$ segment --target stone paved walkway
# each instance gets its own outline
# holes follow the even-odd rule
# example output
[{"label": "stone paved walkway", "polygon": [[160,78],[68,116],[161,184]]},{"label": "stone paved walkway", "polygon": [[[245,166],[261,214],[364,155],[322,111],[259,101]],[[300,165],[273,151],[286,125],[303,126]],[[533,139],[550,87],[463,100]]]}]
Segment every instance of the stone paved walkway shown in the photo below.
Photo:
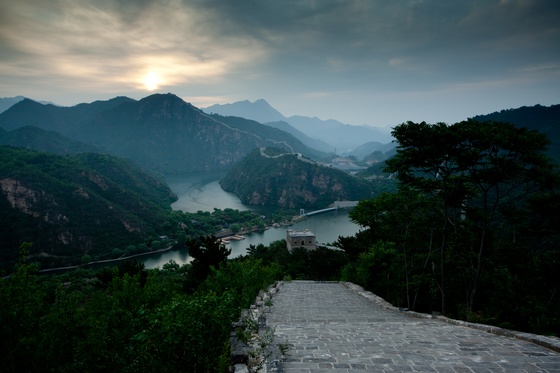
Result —
[{"label": "stone paved walkway", "polygon": [[287,342],[290,350],[283,360],[284,373],[347,372],[369,371],[381,372],[560,372],[560,354],[532,343],[431,319],[420,319],[407,316],[402,313],[382,308],[370,300],[351,291],[343,284],[300,281],[285,282],[273,299],[273,305],[267,317],[267,325],[275,328],[275,338],[278,343]]}]

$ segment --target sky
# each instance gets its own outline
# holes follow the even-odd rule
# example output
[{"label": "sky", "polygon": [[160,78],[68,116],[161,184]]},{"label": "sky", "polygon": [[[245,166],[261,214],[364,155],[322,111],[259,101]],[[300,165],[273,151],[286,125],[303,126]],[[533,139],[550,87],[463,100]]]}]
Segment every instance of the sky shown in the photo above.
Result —
[{"label": "sky", "polygon": [[286,116],[300,115],[382,127],[393,126],[409,120],[453,123],[476,115],[523,106],[560,104],[560,0],[153,0],[0,0],[0,97],[24,96],[67,106],[124,96],[139,99],[155,93],[173,93],[198,107],[262,98]]}]

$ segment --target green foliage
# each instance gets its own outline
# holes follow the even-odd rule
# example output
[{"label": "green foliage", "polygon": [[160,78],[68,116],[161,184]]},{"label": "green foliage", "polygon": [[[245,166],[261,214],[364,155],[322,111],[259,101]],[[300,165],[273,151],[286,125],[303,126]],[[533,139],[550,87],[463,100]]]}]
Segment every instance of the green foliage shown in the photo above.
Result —
[{"label": "green foliage", "polygon": [[38,371],[74,372],[78,371],[101,372],[109,371],[130,372],[160,371],[165,372],[187,371],[192,372],[224,372],[229,365],[229,339],[231,323],[238,318],[242,307],[248,307],[260,290],[264,289],[280,276],[278,265],[264,266],[260,261],[248,258],[223,264],[219,269],[213,268],[210,275],[192,296],[181,291],[185,268],[172,263],[162,269],[147,271],[137,262],[124,262],[117,267],[99,272],[81,270],[58,276],[36,276],[36,265],[26,264],[25,256],[28,245],[23,245],[21,259],[16,272],[12,276],[0,279],[0,344],[3,352],[0,356],[0,364],[5,372]]},{"label": "green foliage", "polygon": [[263,245],[251,246],[247,251],[250,257],[261,260],[265,265],[276,264],[281,268],[281,272],[284,276],[288,276],[295,279],[318,280],[339,280],[341,269],[347,261],[347,258],[343,251],[330,249],[323,247],[319,247],[315,250],[309,250],[302,248],[296,248],[289,252],[286,247],[286,240],[280,240],[272,243],[268,247]]},{"label": "green foliage", "polygon": [[48,131],[32,126],[25,126],[9,132],[0,130],[0,144],[29,149],[61,155],[70,154],[74,154],[86,152],[99,152],[101,150],[92,145],[73,140],[54,131]]},{"label": "green foliage", "polygon": [[560,302],[558,291],[558,247],[558,175],[552,164],[544,155],[548,141],[543,135],[505,123],[465,121],[452,125],[409,122],[395,128],[393,133],[399,144],[396,156],[387,161],[388,170],[397,174],[400,189],[395,193],[384,193],[374,199],[362,201],[350,214],[351,218],[366,229],[351,238],[339,238],[337,245],[346,252],[350,261],[342,271],[343,279],[357,282],[396,305],[423,312],[439,311],[450,316],[523,330],[560,334]]},{"label": "green foliage", "polygon": [[82,255],[81,262],[82,264],[86,264],[91,262],[92,261],[92,257],[89,255],[84,255],[83,257]]},{"label": "green foliage", "polygon": [[[223,232],[237,223],[241,229],[258,227],[263,220],[255,214],[228,209],[194,213],[168,212],[163,214],[161,234],[173,235],[189,247],[193,262],[182,266],[170,261],[162,269],[146,270],[140,263],[125,261],[117,267],[96,272],[83,269],[57,276],[37,276],[38,264],[30,264],[35,246],[22,244],[15,272],[11,276],[0,278],[0,364],[6,372],[34,371],[89,372],[191,371],[202,372],[225,371],[228,364],[230,325],[254,299],[258,292],[278,279],[344,280],[358,283],[396,305],[423,312],[446,309],[446,315],[532,332],[560,335],[560,252],[558,176],[538,149],[545,149],[546,141],[540,135],[501,124],[494,126],[463,122],[455,126],[409,124],[399,128],[400,155],[388,163],[399,175],[400,187],[395,193],[384,193],[373,199],[362,201],[349,215],[365,229],[353,237],[340,237],[335,244],[340,250],[322,248],[312,251],[298,249],[288,252],[285,240],[249,247],[247,256],[227,261],[229,251],[208,233]],[[21,157],[8,158],[9,167],[24,179],[39,169],[48,170],[64,180],[65,171],[57,169],[57,159],[22,151]],[[142,252],[158,246],[158,234],[152,232],[140,244],[120,243],[112,236],[108,248],[125,247],[125,253]],[[31,224],[27,215],[15,216],[17,224]],[[91,254],[82,252],[78,260],[91,260]],[[104,157],[91,157],[88,162],[105,162]],[[0,200],[0,208],[11,208],[7,201]],[[78,158],[68,157],[69,164],[78,162]],[[63,190],[72,183],[58,183]],[[10,230],[12,221],[2,220]]]},{"label": "green foliage", "polygon": [[123,255],[123,251],[122,250],[118,248],[114,248],[111,252],[111,257],[115,259],[121,257]]},{"label": "green foliage", "polygon": [[0,366],[7,371],[18,371],[17,366],[22,361],[27,361],[27,355],[32,354],[38,341],[37,336],[33,333],[38,327],[40,319],[45,307],[43,301],[45,292],[38,282],[35,274],[37,270],[36,264],[27,264],[27,257],[31,244],[23,243],[20,247],[20,257],[16,267],[16,272],[9,277],[0,279],[0,326],[0,347],[2,359]]},{"label": "green foliage", "polygon": [[[175,211],[170,213],[164,226],[164,232],[169,232],[186,243],[187,235],[193,237],[197,237],[202,235],[232,233],[231,225],[237,225],[241,231],[252,231],[258,229],[262,229],[266,226],[261,216],[257,215],[250,211],[241,211],[228,208],[223,210],[215,208],[213,212],[201,211],[194,213]],[[177,244],[177,247],[184,247],[184,245]],[[181,230],[176,231],[177,227]]]},{"label": "green foliage", "polygon": [[135,356],[126,371],[136,372],[149,371],[157,371],[174,372],[179,371],[214,372],[223,371],[227,366],[218,366],[217,362],[229,352],[229,345],[224,342],[229,340],[230,326],[231,322],[238,314],[238,309],[235,305],[231,294],[225,293],[218,295],[211,293],[207,293],[190,297],[180,296],[153,310],[139,309],[137,313],[136,320],[141,326],[136,334],[131,337],[130,351]]},{"label": "green foliage", "polygon": [[472,118],[480,122],[491,121],[512,123],[519,127],[525,127],[531,130],[535,130],[547,136],[552,142],[548,154],[554,159],[555,163],[560,164],[560,142],[557,141],[560,139],[560,105],[543,106],[539,105],[529,107],[522,107],[515,109],[504,110],[485,115],[479,115]]},{"label": "green foliage", "polygon": [[282,223],[291,223],[292,220],[294,216],[298,216],[299,212],[295,210],[291,209],[287,210],[276,210],[272,215],[272,222],[275,223],[281,224]]},{"label": "green foliage", "polygon": [[395,260],[398,255],[395,244],[380,241],[375,244],[365,252],[361,253],[356,261],[345,266],[342,271],[342,281],[347,281],[356,283],[370,290],[376,294],[381,295],[387,300],[392,302],[399,301],[399,298],[392,299],[391,291],[394,283],[401,284],[403,279],[399,275],[398,262]]},{"label": "green foliage", "polygon": [[203,281],[207,278],[212,268],[218,268],[224,263],[231,252],[231,249],[227,249],[215,236],[201,236],[197,239],[191,238],[187,240],[186,246],[187,246],[190,256],[194,258],[186,277],[185,288],[189,291],[194,291],[199,285]]},{"label": "green foliage", "polygon": [[211,274],[202,284],[199,290],[207,292],[222,293],[227,292],[233,296],[237,304],[244,308],[248,308],[254,301],[257,294],[282,277],[282,269],[278,263],[273,263],[264,266],[261,260],[250,258],[241,258],[226,262],[222,268],[218,269],[212,268]]},{"label": "green foliage", "polygon": [[260,149],[256,149],[237,164],[219,183],[224,190],[237,194],[243,203],[257,205],[273,205],[288,209],[311,208],[324,208],[335,201],[340,200],[357,200],[369,197],[375,191],[371,183],[336,169],[320,165],[312,161],[300,159],[298,155],[288,153],[272,156],[263,156]]},{"label": "green foliage", "polygon": [[83,154],[68,156],[61,156],[8,147],[0,147],[0,178],[7,192],[0,195],[0,222],[3,227],[3,233],[0,237],[0,263],[17,259],[17,248],[24,238],[35,242],[30,254],[46,267],[79,264],[83,255],[110,255],[111,248],[122,247],[142,241],[149,235],[154,235],[157,228],[162,225],[170,210],[169,204],[176,198],[164,183],[127,161],[100,154]]},{"label": "green foliage", "polygon": [[[184,248],[188,234],[193,237],[227,231],[232,224],[241,230],[248,231],[265,228],[265,223],[261,217],[249,211],[241,211],[230,209],[216,209],[212,212],[185,213],[171,210],[169,205],[175,198],[167,186],[158,179],[147,174],[129,162],[102,154],[82,154],[64,157],[7,147],[0,147],[0,178],[11,195],[10,199],[0,196],[0,223],[4,228],[0,240],[0,265],[7,270],[17,258],[17,247],[24,238],[35,242],[30,254],[36,260],[41,262],[43,268],[68,266],[85,263],[81,259],[87,255],[95,260],[117,258],[123,255],[134,255],[164,248],[164,242],[156,238],[163,235],[177,238],[175,248]],[[11,201],[18,201],[15,207]]]},{"label": "green foliage", "polygon": [[[92,147],[77,142],[93,144],[112,155],[132,160],[151,170],[156,170],[164,174],[176,174],[194,171],[203,171],[223,169],[232,165],[257,146],[262,146],[268,141],[285,144],[290,148],[307,155],[320,155],[320,153],[309,148],[287,133],[256,122],[241,118],[209,116],[173,94],[155,94],[138,101],[123,97],[69,107],[59,107],[52,105],[44,105],[26,99],[0,115],[0,127],[10,131],[30,125],[41,129],[49,135],[31,133],[26,139],[23,134],[0,136],[0,143],[3,137],[17,137],[13,143],[23,147],[42,150],[64,151],[56,148],[53,143],[83,152],[92,151]],[[48,137],[54,141],[50,144],[46,144],[42,137]],[[64,136],[56,136],[47,131],[56,131]]]}]

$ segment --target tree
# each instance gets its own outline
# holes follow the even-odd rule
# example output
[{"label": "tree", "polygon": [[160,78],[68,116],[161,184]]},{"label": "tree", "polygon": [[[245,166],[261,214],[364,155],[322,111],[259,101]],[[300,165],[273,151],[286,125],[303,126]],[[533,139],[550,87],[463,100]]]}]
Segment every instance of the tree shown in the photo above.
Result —
[{"label": "tree", "polygon": [[27,262],[27,256],[33,244],[25,242],[20,245],[20,257],[16,266],[16,272],[8,277],[0,278],[0,322],[1,326],[0,331],[0,366],[7,371],[33,371],[38,369],[28,357],[36,349],[37,336],[34,332],[38,327],[44,306],[43,301],[44,295],[43,290],[38,284],[38,267],[36,263],[31,264]]},{"label": "tree", "polygon": [[[396,127],[392,133],[399,143],[395,157],[387,161],[387,171],[396,173],[401,185],[433,197],[439,204],[441,231],[439,238],[440,255],[438,280],[442,301],[442,312],[445,313],[446,282],[445,259],[451,257],[451,250],[460,250],[465,265],[469,267],[466,276],[466,313],[472,312],[482,270],[490,233],[501,219],[500,211],[507,206],[522,204],[526,196],[538,190],[550,180],[554,167],[545,155],[549,140],[540,133],[500,122],[478,122],[469,120],[450,125],[439,123],[434,125],[408,122]],[[463,239],[468,229],[477,240],[468,242]]]},{"label": "tree", "polygon": [[190,256],[194,258],[191,264],[191,268],[187,275],[187,282],[186,286],[192,290],[196,286],[206,279],[212,267],[218,269],[220,265],[224,262],[231,253],[231,249],[227,249],[215,236],[212,235],[208,236],[201,236],[197,239],[191,238],[187,239],[186,246]]},{"label": "tree", "polygon": [[118,258],[122,256],[123,254],[122,250],[118,248],[114,248],[111,252],[111,257],[114,258]]},{"label": "tree", "polygon": [[92,261],[92,257],[90,255],[86,254],[81,257],[81,263],[84,264],[90,263]]},{"label": "tree", "polygon": [[141,243],[137,245],[136,250],[139,253],[144,253],[148,251],[149,251],[148,247],[146,243]]},{"label": "tree", "polygon": [[360,250],[355,249],[356,243],[349,244],[348,239],[339,238],[339,243],[345,244],[341,247],[350,255],[353,261],[357,258],[356,252],[360,255],[371,249],[372,244],[379,249],[385,247],[377,243],[394,243],[395,254],[390,258],[394,262],[392,276],[399,281],[392,281],[391,285],[396,287],[390,290],[396,300],[400,295],[399,304],[405,302],[408,309],[415,309],[419,294],[420,287],[431,286],[426,283],[424,274],[428,269],[435,256],[432,237],[437,229],[436,220],[434,216],[432,200],[419,192],[403,188],[396,193],[384,193],[373,199],[361,201],[350,213],[351,220],[369,229],[358,234],[355,238],[357,242],[360,235],[368,238],[361,240]]}]

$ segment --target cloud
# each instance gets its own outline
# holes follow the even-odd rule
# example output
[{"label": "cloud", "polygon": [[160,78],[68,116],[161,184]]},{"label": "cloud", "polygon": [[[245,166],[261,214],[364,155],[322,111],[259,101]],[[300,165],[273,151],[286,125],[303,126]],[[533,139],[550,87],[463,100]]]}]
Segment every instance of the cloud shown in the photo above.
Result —
[{"label": "cloud", "polygon": [[[287,114],[295,114],[309,106],[329,114],[313,113],[324,118],[337,110],[345,115],[359,110],[361,104],[367,112],[379,97],[389,96],[399,108],[398,97],[417,97],[424,92],[432,98],[439,92],[473,92],[473,103],[486,94],[494,82],[510,82],[497,84],[506,96],[517,90],[517,99],[541,97],[541,91],[559,99],[560,78],[558,72],[560,61],[560,2],[547,0],[462,0],[448,1],[426,0],[285,0],[281,1],[231,0],[19,0],[0,2],[0,95],[13,96],[18,94],[70,104],[78,99],[147,94],[145,80],[152,73],[156,88],[209,104],[228,98],[232,101],[263,98],[277,100]],[[347,104],[337,105],[337,99]]]},{"label": "cloud", "polygon": [[79,79],[90,87],[101,88],[117,84],[123,86],[140,88],[139,82],[152,70],[161,76],[162,84],[171,87],[180,84],[187,84],[195,80],[218,79],[232,69],[259,59],[262,55],[262,49],[250,38],[243,39],[232,37],[216,40],[201,23],[200,13],[195,13],[178,1],[136,3],[123,1],[119,3],[82,1],[21,1],[1,5],[5,15],[0,31],[2,48],[11,52],[1,58],[6,62],[0,69],[1,75],[25,76],[34,71],[33,75],[47,81],[61,78],[66,80]]}]

